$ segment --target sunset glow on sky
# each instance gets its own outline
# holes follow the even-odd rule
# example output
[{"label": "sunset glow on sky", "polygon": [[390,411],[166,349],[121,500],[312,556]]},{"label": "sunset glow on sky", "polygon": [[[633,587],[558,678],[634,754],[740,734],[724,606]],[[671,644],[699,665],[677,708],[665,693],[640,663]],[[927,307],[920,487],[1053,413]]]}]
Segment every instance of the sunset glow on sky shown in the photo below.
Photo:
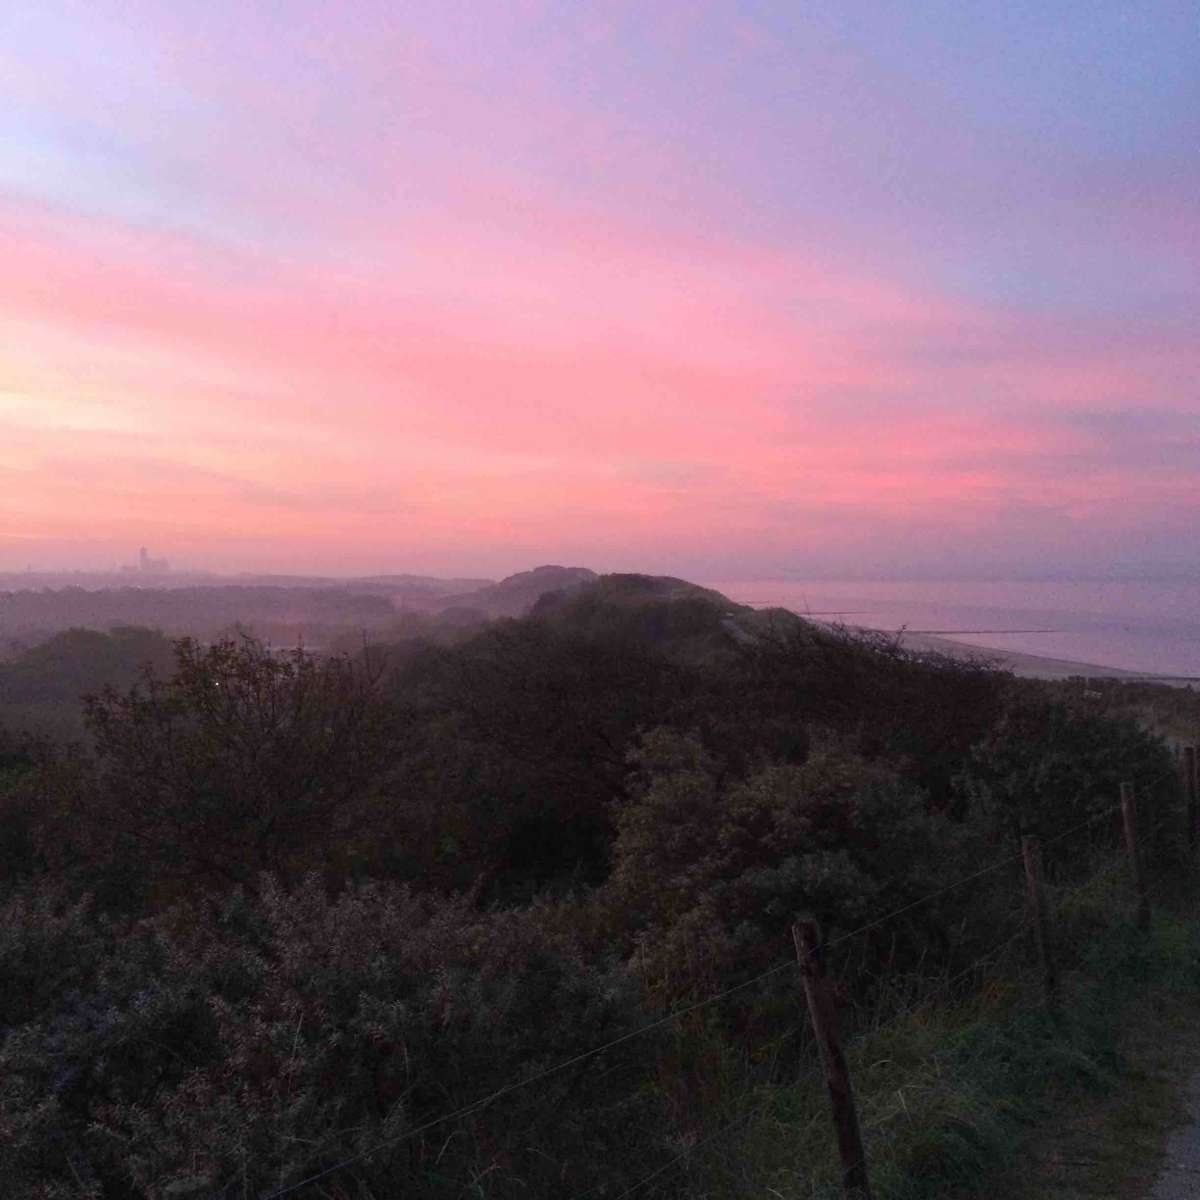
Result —
[{"label": "sunset glow on sky", "polygon": [[1200,23],[1194,3],[856,3],[516,0],[233,3],[228,0],[20,0],[0,8],[0,569],[114,565],[145,544],[180,564],[209,569],[500,574],[546,561],[720,578],[812,573],[1183,571],[1200,562]]}]

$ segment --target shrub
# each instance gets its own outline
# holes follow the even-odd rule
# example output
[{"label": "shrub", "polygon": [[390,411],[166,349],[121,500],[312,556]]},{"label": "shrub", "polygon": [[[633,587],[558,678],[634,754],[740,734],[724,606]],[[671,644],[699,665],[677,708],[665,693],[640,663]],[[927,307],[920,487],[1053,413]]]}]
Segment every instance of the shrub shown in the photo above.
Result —
[{"label": "shrub", "polygon": [[5,952],[0,966],[6,981],[27,985],[25,1004],[10,1012],[0,1057],[0,1172],[12,1196],[128,1195],[124,1189],[104,1190],[121,1175],[120,1159],[91,1126],[105,1104],[144,1104],[216,1050],[207,1004],[211,982],[203,964],[172,959],[170,945],[151,928],[118,925],[96,915],[86,902],[71,904],[35,888],[9,901],[0,916]]},{"label": "shrub", "polygon": [[[614,872],[607,893],[615,921],[634,935],[639,965],[665,997],[715,991],[787,957],[792,950],[789,927],[798,911],[814,912],[831,935],[846,931],[935,890],[957,868],[966,875],[969,849],[979,849],[972,830],[928,811],[924,796],[889,770],[833,748],[818,750],[803,764],[767,764],[743,781],[723,781],[719,767],[695,737],[659,730],[647,736],[637,754],[641,782],[637,797],[619,812]],[[893,970],[933,946],[944,946],[950,926],[961,924],[961,895],[954,908],[932,903],[888,928],[864,966],[886,955]],[[969,948],[973,940],[958,929],[958,950]]]},{"label": "shrub", "polygon": [[997,828],[1013,834],[1036,832],[1048,839],[1112,808],[1118,801],[1120,782],[1129,781],[1153,801],[1164,785],[1176,786],[1170,757],[1163,743],[1125,717],[1115,716],[1050,697],[1040,689],[1014,688],[998,721],[974,747],[959,784],[964,795]]},{"label": "shrub", "polygon": [[889,761],[926,792],[935,807],[950,807],[953,798],[952,783],[973,745],[987,731],[998,713],[1006,677],[982,657],[969,660],[904,648],[898,637],[882,633],[822,627],[803,620],[775,624],[741,648],[741,674],[745,689],[794,719],[832,729],[868,759]]},{"label": "shrub", "polygon": [[91,794],[72,796],[75,809],[98,836],[117,840],[114,853],[137,859],[145,872],[164,880],[251,884],[263,870],[294,878],[315,867],[344,872],[353,863],[355,849],[370,842],[376,800],[385,787],[397,735],[396,715],[375,691],[373,679],[346,659],[316,659],[300,651],[281,657],[249,639],[221,642],[206,648],[186,639],[178,643],[176,673],[164,682],[150,675],[125,693],[110,689],[86,701],[86,718],[95,742],[96,769]]},{"label": "shrub", "polygon": [[28,903],[9,907],[8,920],[26,928],[26,945],[90,946],[84,968],[18,1014],[0,1053],[0,1172],[18,1196],[132,1196],[261,1194],[354,1158],[329,1184],[379,1196],[524,1195],[630,1183],[662,1136],[644,1087],[647,1046],[630,1043],[579,1061],[447,1123],[438,1119],[642,1026],[643,1018],[632,978],[612,962],[590,961],[536,909],[482,916],[467,905],[377,885],[353,888],[331,901],[314,878],[290,893],[266,879],[256,895],[240,894],[215,915],[183,910],[122,928],[87,920],[87,911]]},{"label": "shrub", "polygon": [[454,809],[444,832],[457,840],[490,844],[488,871],[506,885],[502,894],[512,897],[563,879],[599,882],[606,873],[612,834],[612,806],[626,795],[628,746],[641,730],[659,721],[680,687],[681,672],[646,645],[620,635],[579,632],[532,620],[499,622],[461,647],[430,653],[410,663],[395,682],[400,694],[417,705],[425,721],[417,739],[422,762],[406,764],[404,808],[424,807],[414,824],[440,818],[440,806],[448,794]]}]

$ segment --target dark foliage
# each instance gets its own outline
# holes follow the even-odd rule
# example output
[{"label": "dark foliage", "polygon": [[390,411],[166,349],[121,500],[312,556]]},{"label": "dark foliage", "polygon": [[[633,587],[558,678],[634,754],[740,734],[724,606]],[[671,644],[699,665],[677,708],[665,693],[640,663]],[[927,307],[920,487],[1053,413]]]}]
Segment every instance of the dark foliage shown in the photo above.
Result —
[{"label": "dark foliage", "polygon": [[[333,1167],[325,1194],[341,1197],[617,1196],[705,1128],[708,1090],[732,1048],[765,1062],[796,1030],[795,980],[784,974],[707,1009],[668,1036],[632,1039],[447,1122],[440,1118],[637,1028],[676,1005],[734,988],[789,956],[789,926],[797,910],[814,911],[834,937],[916,902],[1010,853],[1022,828],[1052,836],[1114,801],[1119,781],[1133,778],[1148,798],[1168,761],[1160,743],[1106,705],[1016,682],[985,665],[905,652],[895,641],[750,613],[689,585],[629,575],[545,599],[534,616],[451,637],[433,622],[409,621],[389,656],[277,655],[252,640],[178,643],[170,669],[113,677],[86,704],[90,743],[73,751],[8,737],[0,745],[0,1176],[13,1197],[138,1198],[262,1195]],[[881,978],[944,977],[1010,931],[1010,888],[991,874],[951,897],[920,904],[862,938],[837,983],[846,1001],[874,996]],[[59,648],[125,672],[131,647],[154,648],[156,634],[70,635]]]},{"label": "dark foliage", "polygon": [[1111,716],[1088,705],[1054,697],[1037,688],[1013,687],[999,718],[973,749],[962,783],[974,806],[988,813],[998,826],[1014,834],[1033,831],[1048,839],[1114,806],[1121,783],[1126,780],[1152,799],[1164,781],[1173,782],[1172,759],[1162,743],[1150,738],[1128,716]]},{"label": "dark foliage", "polygon": [[387,596],[350,592],[337,587],[222,586],[164,588],[126,587],[91,590],[80,587],[0,592],[0,619],[7,634],[52,633],[73,628],[103,630],[122,625],[148,626],[175,634],[192,633],[215,636],[225,629],[244,624],[256,627],[262,633],[276,628],[302,634],[344,625],[372,628],[386,624],[396,612]]},{"label": "dark foliage", "polygon": [[344,873],[353,868],[355,851],[371,823],[374,800],[386,785],[390,752],[400,730],[393,709],[378,695],[373,677],[345,658],[317,659],[299,652],[276,656],[252,641],[222,641],[206,648],[186,639],[178,644],[175,673],[164,683],[152,675],[125,693],[110,688],[86,701],[86,717],[93,737],[95,762],[88,819],[92,837],[108,832],[119,853],[136,853],[146,873],[160,878],[247,883],[266,870],[292,880],[312,869]]},{"label": "dark foliage", "polygon": [[24,732],[67,742],[87,736],[79,698],[107,687],[127,690],[148,670],[163,675],[171,673],[175,655],[172,641],[156,630],[121,625],[106,632],[79,628],[66,630],[13,656],[0,665],[0,721]]},{"label": "dark foliage", "polygon": [[[655,723],[688,690],[687,674],[644,642],[614,632],[585,633],[537,619],[501,622],[457,649],[430,653],[412,662],[395,683],[399,694],[418,707],[425,720],[420,771],[443,798],[437,809],[460,828],[452,837],[489,840],[494,858],[490,868],[497,876],[539,885],[559,876],[596,883],[605,871],[612,832],[612,807],[626,797],[627,749],[639,731]],[[410,776],[409,788],[422,786]]]},{"label": "dark foliage", "polygon": [[10,1195],[83,1196],[199,1195],[235,1198],[287,1186],[350,1158],[357,1160],[336,1174],[337,1187],[420,1197],[458,1196],[482,1185],[490,1196],[539,1194],[585,1186],[602,1173],[614,1186],[640,1168],[664,1136],[651,1097],[641,1094],[646,1046],[592,1055],[453,1124],[429,1124],[643,1024],[634,984],[616,962],[587,962],[571,938],[548,931],[536,910],[481,915],[463,901],[438,901],[379,884],[350,889],[333,902],[314,879],[288,894],[267,882],[256,896],[238,893],[205,919],[186,909],[123,927],[40,891],[0,909],[0,969],[29,990],[2,1013],[10,1029],[0,1052],[0,1168]]},{"label": "dark foliage", "polygon": [[908,651],[891,635],[823,627],[800,621],[777,624],[742,650],[741,669],[746,688],[760,694],[778,712],[789,712],[795,720],[823,725],[848,738],[866,758],[893,761],[926,792],[937,807],[953,803],[955,777],[974,743],[990,729],[1002,704],[1005,677],[984,659],[968,661],[937,654]]}]

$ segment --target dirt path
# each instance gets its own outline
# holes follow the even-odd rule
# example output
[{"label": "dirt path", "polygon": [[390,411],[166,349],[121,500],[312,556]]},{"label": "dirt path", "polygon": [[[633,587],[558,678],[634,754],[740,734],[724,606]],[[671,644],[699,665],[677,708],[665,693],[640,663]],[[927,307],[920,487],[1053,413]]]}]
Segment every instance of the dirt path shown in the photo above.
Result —
[{"label": "dirt path", "polygon": [[1170,1135],[1166,1144],[1164,1160],[1160,1173],[1147,1200],[1196,1200],[1200,1195],[1200,1072],[1196,1072],[1189,1082],[1186,1101],[1188,1122]]},{"label": "dirt path", "polygon": [[1074,1091],[1063,1095],[1058,1118],[1039,1129],[992,1194],[1010,1200],[1200,1200],[1200,996],[1164,990],[1147,996],[1129,1012],[1128,1034],[1121,1049],[1126,1062],[1119,1081],[1103,1095]]}]

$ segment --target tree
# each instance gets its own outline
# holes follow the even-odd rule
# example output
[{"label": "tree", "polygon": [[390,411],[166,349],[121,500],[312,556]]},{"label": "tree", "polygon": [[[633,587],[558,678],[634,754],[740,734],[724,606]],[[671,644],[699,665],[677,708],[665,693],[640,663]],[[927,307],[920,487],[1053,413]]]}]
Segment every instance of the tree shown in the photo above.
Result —
[{"label": "tree", "polygon": [[394,709],[378,694],[373,674],[344,658],[318,659],[299,650],[281,657],[250,639],[220,642],[205,649],[187,638],[176,645],[176,672],[165,682],[148,672],[141,682],[123,693],[111,688],[85,700],[85,717],[94,741],[93,793],[84,809],[86,819],[137,852],[146,869],[161,876],[248,882],[267,870],[286,878],[312,868],[348,868],[371,823],[372,805],[383,793],[398,732]]}]

